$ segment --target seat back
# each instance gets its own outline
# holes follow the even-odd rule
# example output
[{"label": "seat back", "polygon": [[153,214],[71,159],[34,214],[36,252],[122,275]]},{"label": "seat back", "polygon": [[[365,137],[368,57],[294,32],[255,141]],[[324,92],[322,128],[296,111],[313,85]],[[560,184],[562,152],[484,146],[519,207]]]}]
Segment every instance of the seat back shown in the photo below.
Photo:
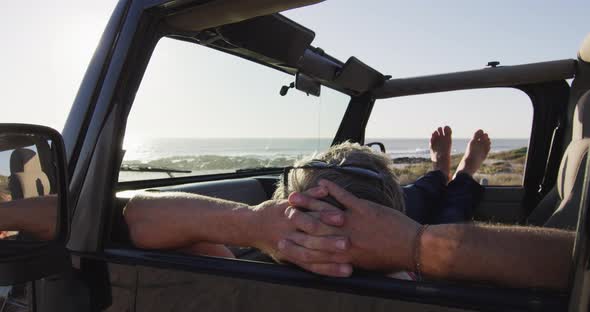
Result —
[{"label": "seat back", "polygon": [[47,175],[43,172],[38,155],[34,151],[24,148],[13,150],[10,159],[10,170],[11,174],[9,178],[9,186],[13,199],[21,199],[46,195],[50,193],[50,183]]},{"label": "seat back", "polygon": [[580,206],[581,195],[583,191],[584,171],[590,146],[590,138],[575,140],[567,148],[562,159],[559,171],[557,185],[557,190],[560,201],[556,209],[543,226],[547,227],[575,230]]}]

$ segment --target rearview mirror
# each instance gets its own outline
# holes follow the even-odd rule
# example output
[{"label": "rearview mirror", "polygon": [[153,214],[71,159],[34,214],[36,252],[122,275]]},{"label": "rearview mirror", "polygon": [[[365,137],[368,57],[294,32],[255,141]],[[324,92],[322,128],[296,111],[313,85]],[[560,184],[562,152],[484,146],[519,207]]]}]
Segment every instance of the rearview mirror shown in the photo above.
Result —
[{"label": "rearview mirror", "polygon": [[60,134],[54,130],[46,127],[18,124],[0,124],[0,285],[8,285],[36,279],[64,270],[69,263],[69,257],[65,247],[68,232],[67,177],[65,173],[64,145]]},{"label": "rearview mirror", "polygon": [[310,77],[302,73],[297,73],[296,75],[295,88],[301,91],[306,93],[308,95],[312,95],[318,97],[320,96],[321,92],[321,84],[317,81]]},{"label": "rearview mirror", "polygon": [[384,144],[380,142],[370,142],[372,143],[368,143],[365,145],[371,148],[376,151],[383,152],[381,153],[386,153],[386,149]]}]

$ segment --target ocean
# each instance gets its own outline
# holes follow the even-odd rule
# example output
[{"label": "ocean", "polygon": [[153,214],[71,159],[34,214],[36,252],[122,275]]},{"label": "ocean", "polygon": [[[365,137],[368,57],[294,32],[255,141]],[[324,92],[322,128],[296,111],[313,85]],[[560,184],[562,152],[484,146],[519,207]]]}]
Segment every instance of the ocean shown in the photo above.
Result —
[{"label": "ocean", "polygon": [[[124,147],[126,151],[125,160],[142,162],[151,161],[164,158],[209,155],[232,156],[256,156],[265,157],[310,155],[314,153],[323,151],[329,147],[332,139],[292,138],[273,139],[261,138],[210,138],[155,138],[129,143]],[[380,142],[385,145],[386,151],[392,158],[405,157],[429,157],[429,143],[427,139],[376,138],[378,139],[366,139],[365,143]],[[494,139],[492,143],[492,152],[504,151],[528,146],[528,139]],[[455,138],[453,142],[453,154],[463,153],[470,139],[464,138]]]}]

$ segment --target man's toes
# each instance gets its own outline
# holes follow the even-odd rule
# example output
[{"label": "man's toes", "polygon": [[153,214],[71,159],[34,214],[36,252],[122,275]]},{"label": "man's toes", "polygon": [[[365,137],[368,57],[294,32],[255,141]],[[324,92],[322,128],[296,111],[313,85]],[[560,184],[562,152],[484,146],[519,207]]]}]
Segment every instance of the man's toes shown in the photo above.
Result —
[{"label": "man's toes", "polygon": [[473,136],[473,140],[477,141],[481,139],[484,134],[484,131],[480,129],[476,131]]},{"label": "man's toes", "polygon": [[438,135],[442,136],[444,135],[442,127],[438,127],[437,130]]},{"label": "man's toes", "polygon": [[430,144],[432,145],[436,144],[436,141],[437,143],[439,137],[437,132],[436,131],[432,133],[430,140]]},{"label": "man's toes", "polygon": [[451,136],[452,132],[452,130],[449,126],[445,126],[444,128],[444,132],[445,136]]}]

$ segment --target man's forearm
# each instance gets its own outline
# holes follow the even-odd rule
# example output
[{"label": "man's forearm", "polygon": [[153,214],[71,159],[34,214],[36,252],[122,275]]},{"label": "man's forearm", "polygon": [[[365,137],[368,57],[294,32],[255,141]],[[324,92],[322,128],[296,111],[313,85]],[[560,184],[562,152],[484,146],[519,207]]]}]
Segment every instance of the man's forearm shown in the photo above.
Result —
[{"label": "man's forearm", "polygon": [[18,206],[18,202],[12,201],[8,201],[6,202],[0,202],[0,230],[5,231],[9,230],[12,231],[23,231],[23,208]]},{"label": "man's forearm", "polygon": [[[250,246],[255,247],[277,259],[283,259],[279,252],[279,241],[284,240],[291,234],[296,233],[300,229],[305,229],[313,235],[319,236],[336,234],[340,229],[325,225],[315,218],[294,209],[287,209],[290,205],[287,200],[268,200],[255,206],[186,193],[147,193],[133,197],[125,208],[124,215],[129,228],[131,239],[137,247],[149,249],[184,249],[198,242],[205,242],[238,246]],[[306,216],[296,224],[291,224],[286,215],[287,211],[298,211],[300,216]],[[336,245],[344,239],[327,239],[329,247],[337,249]],[[311,259],[306,259],[311,263],[322,263]]]},{"label": "man's forearm", "polygon": [[253,232],[249,227],[255,226],[250,224],[252,211],[248,205],[199,195],[182,193],[156,193],[154,194],[143,194],[135,197],[130,201],[125,210],[125,218],[129,226],[132,240],[140,247],[147,248],[181,248],[199,241],[206,242],[236,245],[248,245],[254,239],[248,235]]},{"label": "man's forearm", "polygon": [[421,241],[421,262],[423,274],[428,277],[434,278],[493,282],[516,287],[537,287],[557,289],[566,289],[572,262],[572,252],[575,234],[571,232],[543,228],[457,224],[430,226],[424,234]]},{"label": "man's forearm", "polygon": [[42,240],[49,240],[53,238],[55,234],[55,228],[57,220],[58,203],[56,195],[49,195],[45,196],[9,201],[0,203],[0,231],[22,231],[35,237]]}]

